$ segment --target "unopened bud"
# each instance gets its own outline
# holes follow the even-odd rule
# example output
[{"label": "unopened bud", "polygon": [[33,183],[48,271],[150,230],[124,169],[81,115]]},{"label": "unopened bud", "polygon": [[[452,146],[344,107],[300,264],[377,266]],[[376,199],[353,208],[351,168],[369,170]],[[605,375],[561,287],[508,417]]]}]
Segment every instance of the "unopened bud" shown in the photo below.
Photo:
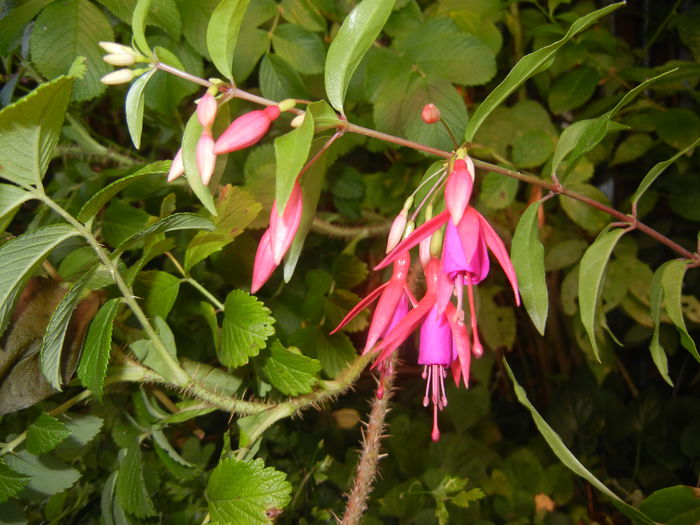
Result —
[{"label": "unopened bud", "polygon": [[443,243],[443,234],[441,230],[439,230],[432,234],[430,242],[429,250],[430,254],[433,258],[438,258],[441,256]]},{"label": "unopened bud", "polygon": [[108,54],[103,56],[103,60],[107,63],[114,66],[130,66],[136,63],[136,56],[129,54],[124,54],[120,53],[118,54]]},{"label": "unopened bud", "polygon": [[137,55],[136,51],[130,47],[120,44],[113,42],[109,42],[103,41],[98,43],[102,49],[108,53],[113,54],[126,54],[130,55],[135,56]]},{"label": "unopened bud", "polygon": [[396,217],[393,222],[388,236],[387,243],[386,253],[391,252],[401,240],[407,223],[407,209],[402,209],[400,213]]},{"label": "unopened bud", "polygon": [[117,85],[126,83],[131,82],[136,75],[136,72],[130,69],[118,69],[102,77],[101,80],[102,83],[108,85]]},{"label": "unopened bud", "polygon": [[215,98],[211,93],[207,92],[204,96],[200,98],[197,104],[197,114],[200,124],[205,128],[210,128],[213,124],[216,117],[217,107],[217,103]]},{"label": "unopened bud", "polygon": [[285,99],[278,104],[278,106],[281,112],[284,112],[289,110],[296,106],[297,102],[295,99]]},{"label": "unopened bud", "polygon": [[303,124],[305,116],[305,112],[304,114],[297,115],[290,123],[291,127],[296,128],[300,127]]},{"label": "unopened bud", "polygon": [[411,220],[407,222],[404,232],[404,239],[408,237],[414,231],[415,227],[415,221]]},{"label": "unopened bud", "polygon": [[184,174],[184,167],[182,155],[183,153],[182,148],[180,148],[173,159],[171,165],[168,175],[167,180],[169,182],[171,182]]},{"label": "unopened bud", "polygon": [[430,236],[423,240],[419,243],[419,259],[423,268],[427,267],[429,263],[431,258],[430,253],[430,247],[432,236]]},{"label": "unopened bud", "polygon": [[423,107],[421,116],[423,121],[427,124],[431,124],[435,123],[439,121],[441,117],[440,111],[433,103],[428,103]]}]

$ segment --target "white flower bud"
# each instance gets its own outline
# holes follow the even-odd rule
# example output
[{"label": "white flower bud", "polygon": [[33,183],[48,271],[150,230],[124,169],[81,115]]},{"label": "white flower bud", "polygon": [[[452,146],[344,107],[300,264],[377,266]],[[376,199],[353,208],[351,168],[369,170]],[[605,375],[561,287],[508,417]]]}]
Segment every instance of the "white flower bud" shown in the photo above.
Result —
[{"label": "white flower bud", "polygon": [[107,63],[114,66],[130,66],[135,64],[136,60],[135,56],[127,54],[108,54],[103,56],[103,60]]},{"label": "white flower bud", "polygon": [[304,114],[296,115],[298,116],[294,117],[290,124],[292,128],[296,128],[300,127],[303,123],[304,122],[305,112]]},{"label": "white flower bud", "polygon": [[131,82],[136,75],[134,71],[130,69],[118,69],[106,75],[101,78],[101,82],[108,85],[117,85],[126,83]]},{"label": "white flower bud", "polygon": [[118,43],[112,42],[101,41],[99,43],[100,47],[108,53],[113,54],[124,54],[129,55],[136,56],[136,52],[132,48]]}]

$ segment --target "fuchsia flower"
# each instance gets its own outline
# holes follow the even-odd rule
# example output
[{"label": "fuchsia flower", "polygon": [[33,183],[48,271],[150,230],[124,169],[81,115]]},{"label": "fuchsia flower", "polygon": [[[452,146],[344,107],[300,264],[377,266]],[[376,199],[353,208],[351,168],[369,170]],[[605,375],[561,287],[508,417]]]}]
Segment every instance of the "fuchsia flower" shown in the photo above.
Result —
[{"label": "fuchsia flower", "polygon": [[278,118],[281,112],[278,105],[267,106],[264,110],[255,110],[238,117],[233,121],[218,139],[214,147],[214,154],[220,154],[227,153],[246,148],[258,142],[268,131],[272,122]]}]

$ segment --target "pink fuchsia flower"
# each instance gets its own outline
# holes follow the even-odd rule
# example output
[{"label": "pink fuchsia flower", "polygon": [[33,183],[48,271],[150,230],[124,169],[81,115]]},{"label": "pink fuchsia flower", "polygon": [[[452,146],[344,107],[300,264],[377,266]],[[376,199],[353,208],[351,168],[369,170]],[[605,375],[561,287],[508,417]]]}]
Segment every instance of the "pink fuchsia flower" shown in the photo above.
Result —
[{"label": "pink fuchsia flower", "polygon": [[202,131],[196,147],[196,159],[197,167],[202,182],[205,186],[208,185],[213,174],[216,162],[216,156],[213,151],[214,145],[214,140],[210,128],[204,127]]},{"label": "pink fuchsia flower", "polygon": [[214,153],[219,154],[227,153],[246,148],[258,142],[268,131],[272,122],[278,118],[281,112],[279,106],[273,105],[261,110],[256,110],[245,114],[235,119],[217,140],[214,149]]},{"label": "pink fuchsia flower", "polygon": [[173,159],[168,174],[167,178],[167,182],[171,182],[178,178],[184,174],[184,166],[182,157],[183,153],[182,148],[180,148]]}]

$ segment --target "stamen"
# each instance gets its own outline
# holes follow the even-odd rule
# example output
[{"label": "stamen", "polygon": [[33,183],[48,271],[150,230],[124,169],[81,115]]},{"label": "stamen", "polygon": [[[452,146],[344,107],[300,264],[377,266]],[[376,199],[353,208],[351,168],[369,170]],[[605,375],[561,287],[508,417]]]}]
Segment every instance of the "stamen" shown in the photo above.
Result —
[{"label": "stamen", "polygon": [[473,341],[472,350],[473,354],[478,358],[483,355],[483,347],[480,342],[478,334],[476,313],[475,308],[475,304],[473,291],[473,287],[471,281],[471,277],[467,276],[468,293],[470,310],[471,329]]},{"label": "stamen", "polygon": [[439,175],[439,177],[437,181],[431,189],[427,192],[425,196],[422,200],[418,205],[415,210],[412,214],[409,219],[410,221],[414,221],[422,209],[428,201],[430,199],[434,196],[436,192],[445,181],[447,177],[447,173],[446,168],[443,168],[437,172],[417,187],[413,194],[414,196],[418,190],[431,179]]},{"label": "stamen", "polygon": [[437,406],[434,406],[433,411],[433,429],[431,433],[431,439],[435,442],[439,441],[440,437],[440,434],[438,426],[438,413],[437,415],[438,410]]},{"label": "stamen", "polygon": [[429,403],[429,394],[431,382],[431,374],[432,370],[428,365],[424,365],[424,370],[422,376],[425,379],[427,379],[425,392],[423,400],[423,407],[427,407]]},{"label": "stamen", "polygon": [[464,323],[463,295],[463,277],[460,272],[455,280],[455,287],[454,292],[456,296],[457,300],[457,321],[462,324]]},{"label": "stamen", "polygon": [[443,367],[442,372],[440,375],[440,382],[439,380],[440,386],[441,402],[442,404],[441,409],[447,406],[447,398],[445,390],[444,379],[447,375],[447,371],[445,367],[444,369]]}]

